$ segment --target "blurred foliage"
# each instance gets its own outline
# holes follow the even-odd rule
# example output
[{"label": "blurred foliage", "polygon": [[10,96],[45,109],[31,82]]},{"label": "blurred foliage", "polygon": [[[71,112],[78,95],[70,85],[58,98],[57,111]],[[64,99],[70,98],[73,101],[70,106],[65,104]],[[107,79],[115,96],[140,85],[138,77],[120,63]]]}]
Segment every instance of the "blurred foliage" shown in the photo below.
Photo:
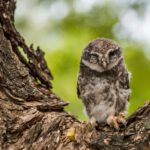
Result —
[{"label": "blurred foliage", "polygon": [[[51,24],[51,26],[46,25],[44,29],[46,33],[50,34],[55,36],[55,42],[56,48],[51,47],[51,45],[43,47],[41,48],[46,49],[46,58],[49,66],[52,72],[54,77],[53,86],[53,91],[59,95],[63,99],[69,101],[71,103],[66,109],[75,115],[84,120],[86,119],[83,113],[83,106],[81,102],[77,97],[76,92],[76,87],[77,77],[82,49],[92,40],[97,37],[104,37],[113,39],[120,43],[124,49],[124,53],[126,62],[128,68],[132,74],[131,82],[131,86],[132,92],[130,100],[131,102],[130,106],[129,113],[130,114],[147,100],[150,98],[149,86],[150,80],[150,60],[146,56],[143,49],[142,44],[136,42],[129,39],[121,38],[123,39],[117,39],[116,35],[113,31],[115,25],[120,21],[119,19],[120,15],[118,10],[110,0],[106,2],[102,5],[93,5],[91,9],[85,12],[76,11],[73,5],[74,0],[64,0],[64,3],[67,3],[69,10],[67,15],[63,18],[59,20],[52,19],[47,22],[47,24]],[[28,30],[29,30],[27,21],[22,18],[19,20],[17,20],[17,26],[23,34]],[[142,3],[142,7],[136,2],[126,6],[131,8],[139,13],[139,10],[143,10],[146,3]],[[57,1],[51,0],[50,2],[51,6],[52,4]],[[39,0],[36,3],[43,3],[43,1]],[[44,1],[46,5],[48,1]],[[34,37],[38,35],[32,36]]]}]

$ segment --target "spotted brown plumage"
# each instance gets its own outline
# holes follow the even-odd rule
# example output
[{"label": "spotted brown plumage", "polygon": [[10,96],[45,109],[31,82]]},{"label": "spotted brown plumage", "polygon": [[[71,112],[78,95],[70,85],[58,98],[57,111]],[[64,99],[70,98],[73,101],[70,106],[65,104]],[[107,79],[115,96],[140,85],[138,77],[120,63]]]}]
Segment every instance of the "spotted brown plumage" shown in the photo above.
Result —
[{"label": "spotted brown plumage", "polygon": [[83,50],[81,59],[77,85],[77,92],[78,96],[82,101],[85,107],[85,110],[92,123],[94,122],[103,123],[107,123],[113,126],[118,129],[119,127],[118,123],[125,123],[124,113],[127,109],[129,102],[130,91],[129,82],[129,74],[126,68],[124,61],[121,47],[115,42],[111,40],[103,38],[98,38],[87,45]]}]

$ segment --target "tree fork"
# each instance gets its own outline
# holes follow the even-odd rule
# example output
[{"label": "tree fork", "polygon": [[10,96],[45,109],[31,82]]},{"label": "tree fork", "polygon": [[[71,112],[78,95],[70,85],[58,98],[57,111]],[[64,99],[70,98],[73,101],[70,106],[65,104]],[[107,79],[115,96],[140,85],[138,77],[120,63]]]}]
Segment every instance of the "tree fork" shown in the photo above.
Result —
[{"label": "tree fork", "polygon": [[[63,110],[64,106],[68,105],[68,103],[62,100],[52,92],[51,87],[52,87],[50,82],[53,78],[51,73],[44,58],[44,52],[38,47],[35,51],[33,46],[28,46],[23,38],[15,28],[14,23],[15,0],[1,0],[0,3],[0,149],[5,150],[9,149],[16,150],[24,149],[25,150],[38,150],[45,149],[54,150],[76,150],[74,149],[87,150],[111,149],[117,150],[122,149],[127,150],[129,149],[150,150],[150,100],[127,119],[127,127],[121,127],[119,131],[113,129],[106,125],[102,127],[93,128],[91,125],[84,122],[81,122],[74,117]],[[23,52],[26,56],[24,58]]]}]

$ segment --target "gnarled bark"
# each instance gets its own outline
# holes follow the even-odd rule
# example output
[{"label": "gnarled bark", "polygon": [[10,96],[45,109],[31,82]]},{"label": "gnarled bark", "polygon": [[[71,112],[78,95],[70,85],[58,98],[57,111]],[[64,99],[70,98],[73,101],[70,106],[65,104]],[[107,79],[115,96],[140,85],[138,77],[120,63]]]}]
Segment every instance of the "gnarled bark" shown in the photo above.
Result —
[{"label": "gnarled bark", "polygon": [[44,58],[44,54],[39,47],[35,50],[32,45],[28,46],[22,36],[17,31],[14,25],[14,20],[15,0],[1,0],[0,3],[0,149],[4,150],[11,149],[17,150],[21,149],[30,150],[28,149],[37,150],[47,150],[45,149],[54,150],[65,150],[78,149],[82,150],[109,149],[143,149],[147,150],[150,149],[150,101],[148,102],[142,107],[136,111],[133,115],[128,118],[126,127],[121,127],[119,131],[117,131],[107,126],[93,128],[89,123],[81,122],[74,117],[63,110],[64,106],[68,105],[68,103],[63,101],[52,92],[50,80],[53,78]]}]

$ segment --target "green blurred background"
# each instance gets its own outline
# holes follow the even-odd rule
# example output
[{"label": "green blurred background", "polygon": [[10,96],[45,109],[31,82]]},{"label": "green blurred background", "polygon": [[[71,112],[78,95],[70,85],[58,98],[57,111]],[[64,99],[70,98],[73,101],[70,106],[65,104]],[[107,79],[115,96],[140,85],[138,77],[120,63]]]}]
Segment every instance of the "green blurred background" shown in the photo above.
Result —
[{"label": "green blurred background", "polygon": [[89,42],[97,37],[104,37],[113,39],[121,45],[123,49],[126,63],[129,70],[132,74],[131,85],[132,92],[130,102],[129,115],[147,100],[150,98],[150,93],[149,89],[150,81],[150,0],[128,0],[124,1],[116,0],[31,0],[18,0],[16,14],[16,25],[18,30],[25,38],[28,44],[34,43],[35,47],[39,45],[46,53],[45,57],[52,72],[54,77],[53,84],[53,91],[63,99],[70,102],[70,104],[66,109],[82,120],[87,120],[83,113],[83,106],[81,102],[77,97],[76,90],[77,75],[78,73],[81,54],[82,50]]}]

